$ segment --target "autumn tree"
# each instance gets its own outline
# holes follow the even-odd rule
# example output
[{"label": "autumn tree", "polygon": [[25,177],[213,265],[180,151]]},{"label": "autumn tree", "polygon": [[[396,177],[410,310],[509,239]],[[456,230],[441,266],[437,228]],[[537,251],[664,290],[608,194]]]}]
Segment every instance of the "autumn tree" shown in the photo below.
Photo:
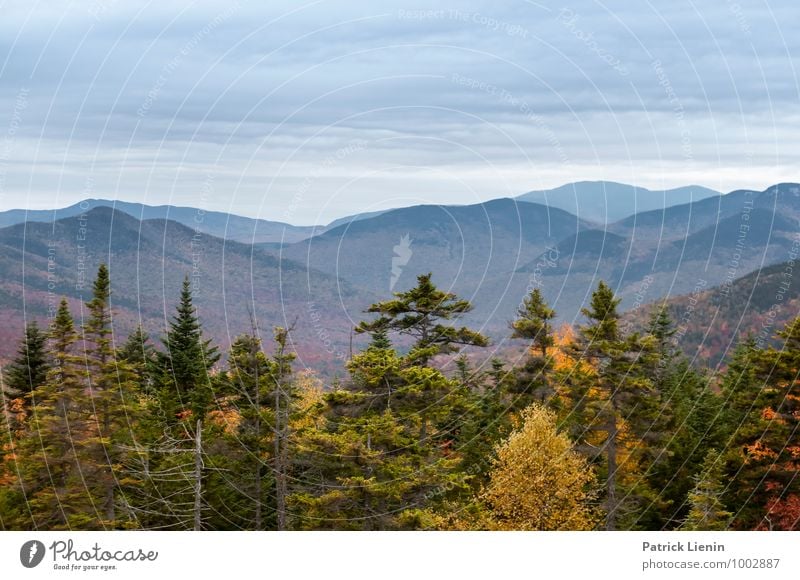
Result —
[{"label": "autumn tree", "polygon": [[[739,397],[730,397],[744,401],[735,405],[740,411],[735,415],[744,417],[732,437],[732,447],[740,452],[739,460],[734,462],[737,488],[733,498],[737,527],[746,528],[800,530],[800,379],[800,316],[786,325],[777,335],[781,341],[780,348],[772,346],[759,352],[751,347],[746,353],[748,365],[743,370],[755,373],[746,382],[734,381],[740,392]],[[750,400],[750,412],[743,412]],[[741,390],[749,393],[742,397]]]},{"label": "autumn tree", "polygon": [[481,498],[488,507],[488,517],[484,525],[490,529],[509,530],[593,530],[598,522],[595,498],[595,478],[593,470],[584,457],[573,450],[571,442],[566,435],[557,431],[555,415],[541,406],[533,405],[524,411],[522,426],[497,448],[488,484]]}]

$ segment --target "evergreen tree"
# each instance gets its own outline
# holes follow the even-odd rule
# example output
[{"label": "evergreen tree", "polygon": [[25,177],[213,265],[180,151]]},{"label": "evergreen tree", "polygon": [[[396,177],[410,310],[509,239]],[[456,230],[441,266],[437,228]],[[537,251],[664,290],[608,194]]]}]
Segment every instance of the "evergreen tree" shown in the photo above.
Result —
[{"label": "evergreen tree", "polygon": [[638,335],[623,336],[619,326],[618,299],[604,282],[600,281],[591,299],[590,307],[582,310],[589,323],[579,327],[575,341],[571,348],[572,356],[591,365],[594,376],[590,385],[577,385],[578,394],[567,395],[570,420],[581,430],[576,442],[596,460],[601,460],[600,472],[605,481],[606,530],[615,530],[621,522],[626,526],[635,526],[646,506],[658,498],[643,476],[642,456],[647,450],[647,441],[654,418],[658,410],[658,396],[645,372],[651,351]]},{"label": "evergreen tree", "polygon": [[[92,298],[86,305],[89,311],[89,317],[83,328],[83,352],[94,417],[98,428],[96,439],[88,441],[88,450],[95,455],[94,464],[98,467],[91,475],[91,485],[98,487],[98,494],[103,496],[103,511],[106,527],[135,526],[136,522],[128,512],[120,490],[120,480],[130,481],[118,468],[123,463],[122,455],[128,452],[135,437],[133,430],[138,424],[141,414],[133,367],[118,359],[113,343],[112,316],[110,302],[111,290],[109,272],[105,265],[101,263],[94,281]],[[122,507],[123,513],[118,513],[118,507]]]},{"label": "evergreen tree", "polygon": [[236,453],[238,460],[236,467],[241,485],[237,486],[242,495],[237,499],[241,505],[237,512],[248,516],[241,527],[249,527],[248,522],[256,531],[274,527],[276,511],[274,499],[274,475],[268,467],[272,459],[271,450],[275,447],[269,444],[273,438],[274,416],[274,383],[273,376],[276,370],[276,364],[268,359],[263,352],[260,338],[253,334],[240,336],[232,343],[228,359],[229,367],[228,377],[233,389],[232,402],[240,417],[237,432],[238,443]]},{"label": "evergreen tree", "polygon": [[551,379],[553,360],[548,351],[554,344],[554,334],[551,321],[555,316],[555,311],[546,304],[540,290],[536,287],[524,300],[518,311],[517,319],[510,323],[512,331],[511,338],[520,338],[530,341],[530,348],[522,364],[515,368],[505,385],[505,390],[510,398],[509,405],[510,410],[515,411],[523,410],[533,403],[546,403],[552,398],[554,391]]},{"label": "evergreen tree", "polygon": [[733,527],[740,529],[754,529],[758,524],[768,497],[762,484],[764,462],[748,458],[748,446],[759,441],[767,425],[763,417],[763,411],[767,406],[769,397],[761,371],[760,354],[754,339],[748,335],[736,348],[727,369],[721,378],[722,417],[721,436],[726,462],[726,477],[731,483],[725,495],[726,504],[734,514]]},{"label": "evergreen tree", "polygon": [[193,301],[190,281],[187,275],[183,283],[176,315],[170,322],[166,337],[162,340],[166,351],[157,353],[161,387],[160,392],[161,400],[167,414],[173,416],[186,409],[191,410],[195,420],[203,418],[209,407],[213,398],[212,381],[209,375],[211,369],[220,357],[217,348],[211,345],[211,339],[205,341]]},{"label": "evergreen tree", "polygon": [[723,473],[723,461],[717,451],[712,449],[707,454],[700,471],[694,478],[694,487],[688,496],[690,507],[688,514],[682,526],[682,530],[701,531],[727,530],[730,523],[732,514],[726,510],[722,499],[724,488],[722,483]]},{"label": "evergreen tree", "polygon": [[34,320],[26,326],[23,338],[19,346],[16,358],[6,367],[5,386],[7,398],[11,399],[22,398],[26,407],[30,406],[30,395],[33,390],[44,383],[48,367],[45,349],[46,339],[46,333],[42,332]]},{"label": "evergreen tree", "polygon": [[149,337],[141,325],[138,325],[135,330],[131,333],[124,344],[118,349],[117,356],[118,361],[127,363],[133,372],[137,384],[142,392],[153,395],[154,383],[154,371],[157,359],[154,347],[150,344]]},{"label": "evergreen tree", "polygon": [[520,338],[530,341],[532,350],[539,352],[543,358],[547,356],[547,349],[554,345],[552,322],[555,317],[555,311],[546,304],[539,288],[535,288],[524,298],[523,303],[518,310],[516,319],[510,324],[512,331],[511,338]]},{"label": "evergreen tree", "polygon": [[707,456],[711,449],[722,444],[720,417],[720,399],[712,389],[710,378],[691,367],[686,358],[678,357],[663,372],[661,378],[662,413],[659,419],[665,434],[657,446],[650,444],[653,459],[647,473],[652,488],[658,491],[658,502],[653,502],[643,519],[650,529],[670,529],[680,526],[685,520],[691,507],[687,498]]},{"label": "evergreen tree", "polygon": [[417,286],[407,291],[394,293],[394,299],[371,305],[367,312],[379,314],[378,318],[370,322],[362,321],[354,330],[359,333],[374,333],[384,331],[393,331],[410,336],[415,340],[413,348],[422,365],[426,364],[428,359],[436,355],[456,352],[461,345],[487,346],[489,340],[481,334],[466,327],[456,327],[442,323],[456,318],[472,309],[471,304],[451,293],[440,290],[431,281],[432,274],[419,275]]},{"label": "evergreen tree", "polygon": [[[733,437],[734,447],[741,452],[740,462],[735,479],[739,493],[736,499],[736,526],[746,528],[800,530],[800,379],[800,316],[789,323],[777,334],[782,343],[780,348],[770,347],[761,352],[750,351],[750,361],[754,367],[758,382],[750,388],[751,410]],[[747,497],[742,497],[742,489],[751,491]]]},{"label": "evergreen tree", "polygon": [[27,500],[27,511],[19,515],[18,526],[24,528],[61,530],[72,529],[101,529],[105,527],[102,511],[103,500],[90,478],[97,472],[98,466],[91,448],[98,436],[96,423],[91,416],[92,406],[87,394],[87,379],[81,358],[76,351],[76,343],[79,339],[66,300],[62,299],[48,334],[51,361],[45,382],[32,392],[32,411],[29,429],[19,445],[20,482],[22,494]]},{"label": "evergreen tree", "polygon": [[426,525],[425,509],[451,492],[465,487],[464,475],[456,471],[459,461],[458,453],[454,450],[452,434],[440,427],[448,422],[454,393],[458,392],[458,384],[448,379],[438,370],[418,365],[418,359],[399,356],[392,348],[382,348],[371,345],[347,364],[352,378],[344,387],[325,396],[327,410],[323,428],[305,433],[301,447],[307,450],[301,460],[304,464],[303,486],[292,495],[292,504],[298,513],[298,526],[319,529],[415,529]]}]

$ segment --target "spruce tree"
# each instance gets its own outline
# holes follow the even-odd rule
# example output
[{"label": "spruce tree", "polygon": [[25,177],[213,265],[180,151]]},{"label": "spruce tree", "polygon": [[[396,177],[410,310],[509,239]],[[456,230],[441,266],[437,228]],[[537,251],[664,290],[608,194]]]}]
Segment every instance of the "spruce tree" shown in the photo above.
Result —
[{"label": "spruce tree", "polygon": [[45,346],[47,337],[45,332],[40,331],[37,323],[33,321],[26,326],[23,338],[18,348],[16,357],[6,368],[5,385],[7,398],[12,399],[20,398],[24,400],[25,408],[30,406],[30,393],[44,382],[48,368]]},{"label": "spruce tree", "polygon": [[97,486],[103,498],[103,511],[106,525],[111,527],[136,525],[130,513],[118,513],[119,506],[126,510],[120,488],[120,480],[130,481],[118,468],[123,462],[123,454],[128,453],[135,438],[133,431],[140,419],[140,401],[133,368],[125,362],[118,359],[113,343],[112,315],[110,302],[111,288],[108,268],[101,263],[92,287],[92,298],[86,305],[90,315],[83,327],[83,351],[94,415],[98,428],[97,438],[91,442],[90,451],[95,454],[96,472],[92,474],[92,485]]},{"label": "spruce tree", "polygon": [[618,306],[620,301],[609,286],[601,280],[591,299],[590,306],[582,311],[588,323],[579,327],[575,341],[571,348],[572,356],[590,365],[594,376],[591,385],[579,385],[580,396],[567,396],[575,405],[570,411],[570,420],[582,431],[577,442],[597,460],[601,460],[600,472],[605,481],[606,530],[615,530],[620,526],[636,526],[642,511],[658,497],[642,476],[642,455],[646,450],[648,437],[657,409],[658,396],[645,372],[650,351],[638,335],[624,336],[620,330]]},{"label": "spruce tree", "polygon": [[[453,343],[432,334],[439,323],[413,314],[404,323],[387,315],[385,322],[361,326],[362,330],[374,333],[372,343],[348,362],[350,380],[340,388],[326,395],[325,423],[319,429],[306,432],[302,442],[303,485],[292,496],[292,505],[298,513],[298,526],[327,529],[379,530],[384,529],[418,529],[431,523],[431,510],[452,494],[458,494],[467,489],[467,475],[458,470],[462,458],[456,440],[455,417],[462,408],[463,387],[457,380],[448,379],[441,371],[424,365],[428,357],[419,355],[419,348],[434,353],[450,349]],[[381,332],[390,329],[402,334],[416,324],[420,326],[413,331],[420,341],[408,356],[400,356]],[[431,290],[428,277],[422,276],[419,283],[424,295],[442,297],[438,290]],[[463,302],[449,294],[446,300],[464,310]],[[393,311],[383,303],[370,310]],[[461,337],[478,335],[464,328]],[[403,299],[402,312],[408,312],[408,303]]]},{"label": "spruce tree", "polygon": [[103,500],[90,478],[97,472],[98,465],[92,447],[98,436],[97,424],[92,415],[92,404],[89,398],[87,377],[82,358],[75,347],[79,339],[66,299],[62,300],[48,332],[49,348],[51,359],[45,382],[32,392],[32,411],[29,430],[19,445],[20,484],[27,500],[28,514],[22,514],[23,521],[29,516],[29,522],[21,527],[61,530],[74,529],[104,529]]},{"label": "spruce tree", "polygon": [[125,342],[118,350],[117,355],[118,360],[127,363],[133,372],[138,386],[141,391],[148,394],[153,394],[154,384],[154,371],[156,360],[156,353],[154,347],[150,344],[149,337],[142,326],[138,325]]},{"label": "spruce tree", "polygon": [[162,403],[168,415],[175,416],[183,410],[190,409],[195,420],[202,419],[210,406],[213,396],[210,371],[220,357],[217,347],[211,345],[211,340],[204,339],[201,326],[193,301],[191,284],[187,275],[183,282],[176,314],[169,323],[169,328],[163,342],[166,351],[158,353],[158,363],[161,386],[161,395]]},{"label": "spruce tree", "polygon": [[542,357],[547,357],[547,349],[554,345],[552,321],[555,317],[555,311],[547,305],[539,288],[535,288],[524,298],[523,303],[518,309],[517,318],[510,323],[512,331],[511,338],[520,338],[530,341],[532,350],[538,351]]},{"label": "spruce tree", "polygon": [[689,511],[681,529],[692,531],[719,531],[729,529],[732,513],[726,510],[723,501],[723,462],[717,450],[709,450],[698,474],[694,476],[694,487],[688,495]]}]

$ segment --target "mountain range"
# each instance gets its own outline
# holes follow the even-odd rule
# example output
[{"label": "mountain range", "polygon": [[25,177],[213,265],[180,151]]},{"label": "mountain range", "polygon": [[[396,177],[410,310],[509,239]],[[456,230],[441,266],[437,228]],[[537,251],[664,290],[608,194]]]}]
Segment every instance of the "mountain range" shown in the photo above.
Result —
[{"label": "mountain range", "polygon": [[[89,295],[91,279],[99,262],[106,262],[111,270],[118,340],[139,322],[155,337],[162,336],[184,276],[191,277],[204,327],[223,347],[255,322],[266,337],[273,325],[294,326],[296,346],[302,363],[328,374],[340,371],[353,341],[351,330],[369,304],[414,285],[416,275],[433,271],[435,284],[470,300],[475,307],[462,321],[492,336],[495,348],[505,348],[509,322],[526,293],[539,286],[563,323],[574,323],[600,279],[609,282],[622,299],[622,308],[638,312],[644,304],[718,287],[740,287],[742,277],[794,258],[800,242],[800,185],[779,184],[762,191],[742,190],[648,210],[603,225],[559,208],[510,198],[463,206],[424,205],[344,218],[321,228],[308,228],[194,209],[91,200],[64,209],[42,212],[11,211],[0,214],[0,259],[0,317],[2,321],[0,359],[10,356],[26,318],[44,319],[60,295],[68,296],[77,315]],[[355,337],[356,349],[364,338]]]}]

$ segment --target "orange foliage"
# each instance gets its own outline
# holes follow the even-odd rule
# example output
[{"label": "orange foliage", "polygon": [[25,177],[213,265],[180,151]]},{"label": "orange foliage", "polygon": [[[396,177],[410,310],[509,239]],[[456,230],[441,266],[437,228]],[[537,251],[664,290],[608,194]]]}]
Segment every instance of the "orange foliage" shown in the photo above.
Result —
[{"label": "orange foliage", "polygon": [[790,494],[785,497],[773,497],[767,503],[767,512],[764,519],[757,528],[759,530],[775,530],[796,531],[800,530],[800,497],[796,494]]},{"label": "orange foliage", "polygon": [[765,459],[777,459],[777,453],[773,450],[766,446],[760,441],[756,441],[753,445],[744,446],[748,460],[752,460],[759,461]]}]

